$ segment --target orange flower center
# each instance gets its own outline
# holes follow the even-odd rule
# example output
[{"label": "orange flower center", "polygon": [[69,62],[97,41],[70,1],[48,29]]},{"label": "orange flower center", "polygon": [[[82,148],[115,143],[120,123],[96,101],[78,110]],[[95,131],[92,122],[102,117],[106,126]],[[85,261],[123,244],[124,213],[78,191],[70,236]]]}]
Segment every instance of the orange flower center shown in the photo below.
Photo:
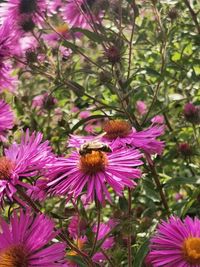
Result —
[{"label": "orange flower center", "polygon": [[62,24],[56,27],[56,31],[61,34],[64,34],[68,32],[69,30],[69,28],[67,24]]},{"label": "orange flower center", "polygon": [[105,137],[112,140],[112,139],[116,139],[118,137],[125,137],[130,133],[131,129],[131,125],[127,122],[123,120],[112,120],[107,122],[106,122],[103,128],[106,133]]},{"label": "orange flower center", "polygon": [[[77,239],[77,244],[76,245],[79,250],[82,250],[84,246],[85,240],[84,240],[80,238]],[[67,255],[72,256],[76,256],[77,254],[77,252],[73,250],[72,250],[68,252]]]},{"label": "orange flower center", "polygon": [[200,264],[200,238],[192,237],[186,238],[183,245],[183,249],[184,255],[187,261],[192,264]]},{"label": "orange flower center", "polygon": [[14,166],[13,162],[9,159],[5,157],[0,157],[0,180],[8,180],[10,177],[10,175],[12,171]]},{"label": "orange flower center", "polygon": [[28,263],[27,254],[22,246],[13,246],[15,247],[11,247],[5,250],[0,252],[0,267],[28,267]]},{"label": "orange flower center", "polygon": [[91,151],[91,153],[88,153],[80,157],[80,167],[81,171],[85,172],[86,173],[93,174],[98,172],[104,170],[104,169],[108,162],[107,157],[105,153],[100,151]]}]

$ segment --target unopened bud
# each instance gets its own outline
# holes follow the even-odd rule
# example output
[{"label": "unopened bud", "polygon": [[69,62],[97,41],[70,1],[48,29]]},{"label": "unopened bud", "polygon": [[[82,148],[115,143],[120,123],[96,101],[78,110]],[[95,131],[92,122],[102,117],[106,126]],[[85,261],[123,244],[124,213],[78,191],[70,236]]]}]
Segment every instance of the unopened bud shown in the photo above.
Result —
[{"label": "unopened bud", "polygon": [[184,143],[180,143],[178,146],[178,149],[179,151],[182,155],[188,157],[186,156],[191,156],[192,154],[192,149],[190,145],[186,142],[182,142]]},{"label": "unopened bud", "polygon": [[106,49],[105,53],[105,57],[107,58],[110,63],[114,64],[119,62],[121,58],[120,51],[116,46],[111,46],[107,49]]},{"label": "unopened bud", "polygon": [[184,113],[185,119],[189,122],[193,123],[194,124],[200,124],[200,107],[198,106],[196,106],[191,103],[187,103],[184,107]]}]

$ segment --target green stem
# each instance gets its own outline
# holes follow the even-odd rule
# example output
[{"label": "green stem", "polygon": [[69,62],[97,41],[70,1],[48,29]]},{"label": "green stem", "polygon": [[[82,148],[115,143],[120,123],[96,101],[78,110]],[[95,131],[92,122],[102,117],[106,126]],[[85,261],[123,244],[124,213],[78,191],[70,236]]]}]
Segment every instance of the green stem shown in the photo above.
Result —
[{"label": "green stem", "polygon": [[90,256],[91,255],[92,256],[95,252],[96,247],[98,239],[100,227],[101,214],[101,210],[99,201],[97,200],[96,200],[97,216],[97,228],[95,237],[93,245],[91,252]]},{"label": "green stem", "polygon": [[[128,267],[132,267],[132,255],[131,244],[132,242],[130,229],[129,228],[128,232],[127,248],[128,249],[127,253],[128,251]],[[132,194],[131,194],[132,192],[130,188],[128,190],[128,213],[129,227],[130,228],[131,218],[131,210]]]}]

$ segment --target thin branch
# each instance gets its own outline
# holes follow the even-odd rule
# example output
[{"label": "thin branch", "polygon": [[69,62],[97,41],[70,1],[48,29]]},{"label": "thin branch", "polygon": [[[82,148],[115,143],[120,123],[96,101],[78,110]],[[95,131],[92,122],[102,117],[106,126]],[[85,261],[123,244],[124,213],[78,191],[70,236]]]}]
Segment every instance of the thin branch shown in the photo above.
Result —
[{"label": "thin branch", "polygon": [[196,28],[198,32],[199,35],[200,33],[200,25],[197,18],[197,14],[195,12],[192,8],[189,1],[188,0],[184,0],[184,2],[187,7],[188,8],[192,18],[195,24]]}]

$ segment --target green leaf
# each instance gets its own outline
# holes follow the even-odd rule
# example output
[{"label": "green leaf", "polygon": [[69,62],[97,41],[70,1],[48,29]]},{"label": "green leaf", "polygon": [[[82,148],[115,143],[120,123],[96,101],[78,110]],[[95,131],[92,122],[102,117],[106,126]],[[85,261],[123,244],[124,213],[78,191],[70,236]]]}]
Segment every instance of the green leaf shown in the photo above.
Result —
[{"label": "green leaf", "polygon": [[170,180],[166,182],[165,187],[169,187],[174,186],[188,184],[199,184],[199,179],[193,178],[195,177],[191,178],[192,177],[188,178],[177,177],[177,178],[170,179]]},{"label": "green leaf", "polygon": [[107,37],[106,39],[105,36],[103,36],[95,32],[92,32],[86,29],[84,29],[76,27],[77,28],[73,28],[72,31],[75,32],[80,32],[82,33],[91,40],[100,44],[104,41],[107,41]]},{"label": "green leaf", "polygon": [[134,264],[133,266],[136,267],[141,267],[143,263],[145,257],[148,251],[149,240],[147,239],[148,240],[144,241],[143,245],[142,243],[138,250],[136,254]]},{"label": "green leaf", "polygon": [[72,43],[66,40],[62,42],[63,46],[67,48],[70,48],[73,52],[77,52],[78,49],[79,51],[79,47]]},{"label": "green leaf", "polygon": [[77,83],[73,81],[67,81],[66,84],[77,96],[83,96],[85,91],[84,87]]}]

